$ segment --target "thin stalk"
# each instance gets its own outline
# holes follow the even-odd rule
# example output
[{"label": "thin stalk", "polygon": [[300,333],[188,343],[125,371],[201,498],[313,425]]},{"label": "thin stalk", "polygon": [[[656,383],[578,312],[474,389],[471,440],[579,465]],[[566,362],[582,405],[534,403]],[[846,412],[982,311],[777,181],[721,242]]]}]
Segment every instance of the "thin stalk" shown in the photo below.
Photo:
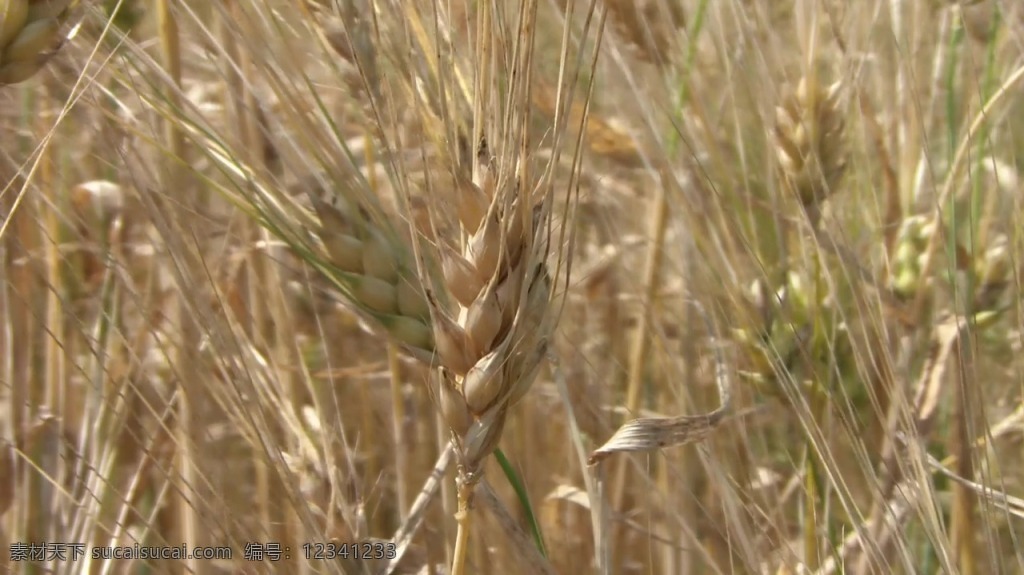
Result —
[{"label": "thin stalk", "polygon": [[[657,185],[651,202],[648,228],[651,238],[644,266],[642,304],[643,308],[630,347],[626,405],[627,413],[635,414],[639,409],[645,369],[648,343],[647,335],[661,277],[661,263],[667,224],[667,195],[664,185]],[[613,508],[620,508],[625,494],[627,458],[619,458],[616,469],[613,500]]]},{"label": "thin stalk", "polygon": [[394,450],[395,466],[395,489],[400,523],[404,523],[407,518],[407,511],[409,507],[408,494],[406,486],[406,479],[408,471],[408,463],[407,450],[403,447],[407,445],[404,422],[406,417],[402,388],[402,376],[399,350],[394,343],[388,342],[387,353],[390,376],[390,396],[392,408],[392,426],[393,440],[396,446]]},{"label": "thin stalk", "polygon": [[[63,388],[64,374],[64,356],[62,348],[66,340],[63,331],[65,313],[62,304],[62,289],[61,258],[58,245],[62,234],[55,209],[51,207],[42,214],[47,240],[45,247],[47,283],[50,287],[46,292],[46,331],[48,335],[46,342],[45,359],[46,403],[62,416],[58,424],[63,435],[63,426],[66,418]],[[41,189],[56,191],[62,189],[61,182],[54,181],[54,158],[50,147],[46,146],[41,151],[38,175]],[[44,134],[51,129],[53,119],[50,113],[39,114],[40,124],[40,133]],[[46,91],[42,91],[41,100],[45,100]]]},{"label": "thin stalk", "polygon": [[[252,96],[245,86],[244,76],[251,67],[251,62],[245,55],[245,50],[239,47],[238,36],[232,28],[232,22],[240,22],[241,16],[237,3],[229,0],[224,6],[219,22],[221,40],[224,44],[226,95],[226,106],[232,113],[239,149],[245,161],[251,165],[256,161],[256,149],[251,111]],[[245,260],[246,275],[247,301],[246,311],[251,315],[239,318],[249,338],[255,339],[257,333],[262,333],[265,323],[266,306],[262,305],[257,286],[263,283],[255,278],[260,272],[259,258],[250,251]],[[271,511],[270,474],[262,447],[254,444],[249,453],[254,470],[255,510],[265,533],[274,533]],[[245,223],[250,229],[242,233],[255,240],[259,239],[260,230]]]},{"label": "thin stalk", "polygon": [[[450,439],[450,435],[448,426],[439,410],[435,410],[435,428],[437,436],[438,454],[442,454],[453,445]],[[441,484],[441,499],[443,512],[446,517],[455,515],[454,489],[453,482],[446,478]],[[445,544],[446,564],[452,565],[454,561],[454,551],[450,543],[450,521],[443,521],[441,528],[444,540],[450,544]],[[428,377],[438,377],[434,373]]]},{"label": "thin stalk", "polygon": [[[20,448],[28,448],[28,430],[39,422],[41,405],[45,398],[45,388],[32,384],[39,376],[35,368],[39,361],[36,344],[40,333],[39,318],[42,311],[34,294],[38,293],[37,276],[42,270],[37,269],[32,255],[41,249],[38,229],[34,223],[39,217],[37,206],[29,199],[22,210],[18,210],[22,201],[29,198],[23,190],[14,194],[13,202],[5,211],[7,215],[0,227],[0,236],[4,235],[4,228],[11,222],[11,243],[8,247],[12,262],[22,260],[22,265],[16,267],[11,282],[13,299],[11,342],[14,375],[10,405],[14,406],[15,438],[22,437]],[[23,517],[17,519],[23,531],[14,533],[12,538],[46,539],[46,507],[48,503],[44,497],[47,488],[45,478],[34,469],[39,463],[39,453],[29,453],[20,470],[22,485],[26,486],[26,503],[22,508]],[[42,98],[29,91],[24,91],[24,108],[26,118],[32,118],[38,113]],[[40,155],[35,161],[34,170],[46,165],[48,144],[40,147]],[[28,152],[28,140],[21,147],[23,152]],[[25,133],[32,133],[33,126],[27,124]],[[25,177],[26,184],[34,174]],[[32,567],[41,567],[38,563],[32,562]],[[20,179],[11,179],[12,186]]]},{"label": "thin stalk", "polygon": [[820,549],[818,533],[819,529],[817,501],[819,496],[818,483],[818,473],[816,468],[815,455],[812,445],[809,441],[805,447],[804,464],[804,496],[802,524],[802,540],[805,566],[811,572],[815,572],[821,565]]},{"label": "thin stalk", "polygon": [[[819,569],[821,564],[821,548],[819,534],[823,532],[819,515],[819,502],[823,496],[820,481],[818,455],[813,438],[808,437],[805,446],[804,469],[804,505],[803,528],[804,562],[807,568],[812,571]],[[810,295],[813,305],[812,311],[813,322],[810,346],[814,346],[829,336],[823,324],[823,314],[828,312],[822,309],[820,303],[824,300],[823,291],[828,289],[825,280],[822,259],[814,258],[814,281]],[[829,429],[824,421],[828,408],[828,392],[821,378],[814,376],[817,366],[812,365],[808,368],[812,376],[809,390],[812,421],[822,429]]]},{"label": "thin stalk", "polygon": [[[180,488],[172,490],[163,525],[168,528],[163,535],[172,544],[184,543],[192,545],[199,544],[197,537],[199,519],[190,501],[191,486],[195,486],[198,473],[195,464],[194,444],[192,440],[194,428],[192,402],[197,399],[191,392],[197,391],[196,387],[202,380],[189,347],[200,340],[198,327],[192,318],[185,300],[180,299],[177,311],[177,318],[180,325],[182,347],[177,348],[181,354],[177,363],[181,370],[182,392],[178,397],[178,416],[174,427],[177,450],[173,466]],[[181,109],[182,58],[178,26],[171,8],[171,0],[157,0],[155,7],[162,64],[172,84],[166,88],[165,95],[172,109]],[[164,143],[168,151],[163,177],[165,190],[182,190],[181,173],[177,163],[185,156],[186,149],[184,136],[174,118],[164,117]],[[174,565],[173,572],[197,572],[199,568],[196,559],[186,558],[183,563]],[[199,207],[186,196],[183,209]],[[204,213],[201,209],[193,213]]]},{"label": "thin stalk", "polygon": [[[980,177],[973,191],[972,212],[978,214],[980,219],[977,235],[977,246],[986,246],[991,224],[995,219],[999,204],[997,200],[1000,194],[988,193],[980,184]],[[997,86],[999,70],[997,66],[997,43],[994,34],[986,49],[986,62],[983,80],[981,98],[985,102],[995,90]],[[982,173],[980,163],[988,161],[991,132],[990,128],[986,126],[980,139],[985,147],[985,151],[977,155],[978,169],[975,173]],[[1000,10],[994,10],[992,29],[996,30],[1000,23],[1001,15]]]},{"label": "thin stalk", "polygon": [[[639,408],[648,343],[647,335],[660,281],[662,256],[666,231],[668,207],[666,186],[663,180],[655,188],[655,194],[651,201],[648,227],[651,239],[645,259],[643,281],[642,312],[630,347],[629,364],[626,386],[626,413],[635,414]],[[706,0],[700,3],[694,24],[690,30],[687,57],[681,74],[678,91],[678,107],[680,115],[688,100],[688,77],[696,52],[696,39],[703,27],[707,4]],[[614,477],[612,502],[615,509],[621,506],[625,490],[626,458],[622,458],[617,465]],[[670,159],[679,145],[679,135],[674,125],[669,134],[668,154]]]},{"label": "thin stalk", "polygon": [[[972,479],[975,474],[972,446],[972,405],[971,396],[975,391],[977,382],[970,381],[969,376],[971,365],[971,345],[968,327],[955,342],[956,352],[952,359],[955,363],[956,386],[953,395],[952,433],[950,439],[950,452],[957,456],[956,471],[961,477]],[[954,482],[952,486],[953,499],[950,516],[952,547],[956,564],[962,575],[973,575],[978,572],[978,559],[976,555],[974,541],[980,528],[976,521],[976,509],[977,501],[975,493],[963,484]]]}]

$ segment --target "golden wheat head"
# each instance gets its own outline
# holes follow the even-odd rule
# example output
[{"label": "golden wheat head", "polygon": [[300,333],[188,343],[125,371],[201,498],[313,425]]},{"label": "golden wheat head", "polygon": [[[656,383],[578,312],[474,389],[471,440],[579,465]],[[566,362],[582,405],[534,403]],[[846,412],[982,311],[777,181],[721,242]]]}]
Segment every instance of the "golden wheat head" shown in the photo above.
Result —
[{"label": "golden wheat head", "polygon": [[[343,289],[349,303],[372,320],[409,353],[437,368],[438,380],[433,387],[436,403],[460,445],[469,467],[474,467],[494,448],[501,433],[505,412],[527,393],[545,354],[551,325],[548,307],[552,289],[546,265],[546,216],[540,205],[534,205],[526,194],[495,192],[491,177],[486,191],[466,177],[459,180],[457,213],[464,229],[471,230],[462,246],[441,247],[436,257],[417,267],[412,250],[388,226],[349,199],[322,185],[306,184],[319,221],[316,231],[326,256],[329,274]],[[426,270],[439,266],[443,280],[435,289]]]},{"label": "golden wheat head", "polygon": [[846,159],[842,144],[844,122],[838,106],[841,84],[837,83],[828,88],[821,86],[812,76],[805,76],[799,83],[797,89],[783,100],[783,104],[776,109],[776,124],[774,136],[778,161],[787,187],[805,207],[816,206],[833,191],[845,169]]},{"label": "golden wheat head", "polygon": [[442,312],[435,314],[434,331],[438,355],[444,367],[438,400],[442,411],[463,449],[464,464],[471,470],[494,448],[501,434],[506,411],[520,400],[530,388],[545,354],[552,323],[548,307],[551,294],[551,284],[546,265],[546,244],[543,240],[547,219],[541,205],[534,205],[527,194],[486,191],[467,179],[461,182],[461,203],[479,207],[481,198],[491,199],[486,211],[472,208],[459,210],[461,222],[465,229],[473,231],[461,252],[448,252],[443,267],[446,287],[460,307],[455,319]]},{"label": "golden wheat head", "polygon": [[394,340],[413,356],[429,362],[434,355],[434,344],[425,292],[409,249],[383,224],[370,216],[366,209],[345,200],[344,195],[328,191],[326,186],[311,182],[307,189],[320,221],[317,233],[327,253],[331,276],[345,288],[349,302],[369,316]]}]

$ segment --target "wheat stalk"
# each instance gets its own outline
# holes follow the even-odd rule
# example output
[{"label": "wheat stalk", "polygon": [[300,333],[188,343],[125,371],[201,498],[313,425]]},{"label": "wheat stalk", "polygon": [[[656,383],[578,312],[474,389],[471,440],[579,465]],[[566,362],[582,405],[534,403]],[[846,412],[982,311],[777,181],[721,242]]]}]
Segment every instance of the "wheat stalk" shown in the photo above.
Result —
[{"label": "wheat stalk", "polygon": [[13,84],[25,81],[37,73],[56,52],[64,40],[60,35],[60,28],[69,12],[73,0],[0,0],[0,85]]}]

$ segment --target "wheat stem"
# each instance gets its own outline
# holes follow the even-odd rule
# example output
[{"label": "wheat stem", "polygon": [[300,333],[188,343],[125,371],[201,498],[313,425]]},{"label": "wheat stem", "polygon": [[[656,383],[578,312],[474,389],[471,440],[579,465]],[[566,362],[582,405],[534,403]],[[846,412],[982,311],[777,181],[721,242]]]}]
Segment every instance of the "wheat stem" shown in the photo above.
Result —
[{"label": "wheat stem", "polygon": [[[199,520],[195,508],[189,503],[188,490],[197,483],[196,456],[194,450],[194,412],[191,403],[198,398],[192,393],[201,379],[190,346],[200,340],[198,327],[190,316],[188,304],[182,301],[177,310],[182,340],[188,343],[180,349],[183,353],[178,363],[182,366],[182,388],[178,396],[178,415],[174,429],[177,450],[174,466],[182,487],[173,490],[172,501],[165,509],[176,516],[165,518],[171,523],[172,543],[183,542],[196,545]],[[178,25],[172,11],[171,0],[158,0],[156,7],[162,62],[171,85],[166,88],[165,96],[172,107],[180,108],[180,88],[182,80],[181,50]],[[169,117],[164,120],[164,143],[169,153],[164,171],[165,189],[181,191],[183,182],[177,164],[186,154],[185,138],[177,122]],[[182,564],[175,566],[175,571],[194,572],[199,568],[195,559],[186,558]],[[185,209],[194,209],[199,214],[204,210],[186,194]]]},{"label": "wheat stem", "polygon": [[457,531],[451,575],[464,575],[468,546],[468,540],[472,522],[471,512],[472,483],[462,480],[462,473],[460,469],[460,479],[458,489],[458,510],[455,515],[457,523]]},{"label": "wheat stem", "polygon": [[392,408],[392,425],[393,439],[395,443],[395,479],[396,499],[399,511],[399,520],[403,522],[407,519],[408,497],[405,479],[408,475],[407,451],[402,447],[406,445],[405,422],[405,408],[402,387],[402,374],[398,348],[393,342],[389,342],[387,350],[388,364],[390,375],[390,397]]},{"label": "wheat stem", "polygon": [[[655,303],[657,290],[660,283],[661,259],[666,234],[668,206],[665,185],[656,185],[654,197],[650,206],[649,230],[651,239],[644,266],[644,292],[641,301],[642,309],[630,349],[626,399],[627,414],[636,414],[640,406],[640,400],[645,372],[648,340],[647,334]],[[617,510],[622,504],[625,492],[628,461],[624,458],[618,461],[614,477],[612,503]]]}]

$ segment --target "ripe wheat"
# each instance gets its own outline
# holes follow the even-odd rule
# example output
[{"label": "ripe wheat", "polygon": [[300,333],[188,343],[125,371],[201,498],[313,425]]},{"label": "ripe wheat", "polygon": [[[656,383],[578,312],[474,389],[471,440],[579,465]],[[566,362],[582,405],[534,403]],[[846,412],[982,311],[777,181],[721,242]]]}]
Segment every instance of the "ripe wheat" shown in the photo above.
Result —
[{"label": "ripe wheat", "polygon": [[[436,403],[462,446],[465,465],[474,470],[499,440],[505,412],[526,394],[543,358],[551,325],[547,318],[551,288],[545,262],[542,208],[532,205],[526,213],[518,207],[528,199],[484,190],[466,178],[458,211],[464,227],[474,230],[462,249],[447,248],[440,254],[444,294],[434,294],[426,277],[419,275],[411,250],[363,209],[353,208],[341,193],[329,193],[324,186],[310,183],[307,189],[320,221],[317,232],[337,281],[345,285],[351,303],[373,319],[411,354],[437,368],[440,380],[433,385]],[[450,309],[442,302],[454,300],[457,309]]]},{"label": "ripe wheat", "polygon": [[827,88],[823,87],[811,76],[806,76],[800,80],[796,90],[785,98],[782,105],[776,109],[776,128],[774,134],[778,161],[787,187],[805,207],[810,208],[818,205],[833,191],[845,169],[846,156],[842,148],[842,136],[844,125],[838,106],[841,84],[837,83]]}]

